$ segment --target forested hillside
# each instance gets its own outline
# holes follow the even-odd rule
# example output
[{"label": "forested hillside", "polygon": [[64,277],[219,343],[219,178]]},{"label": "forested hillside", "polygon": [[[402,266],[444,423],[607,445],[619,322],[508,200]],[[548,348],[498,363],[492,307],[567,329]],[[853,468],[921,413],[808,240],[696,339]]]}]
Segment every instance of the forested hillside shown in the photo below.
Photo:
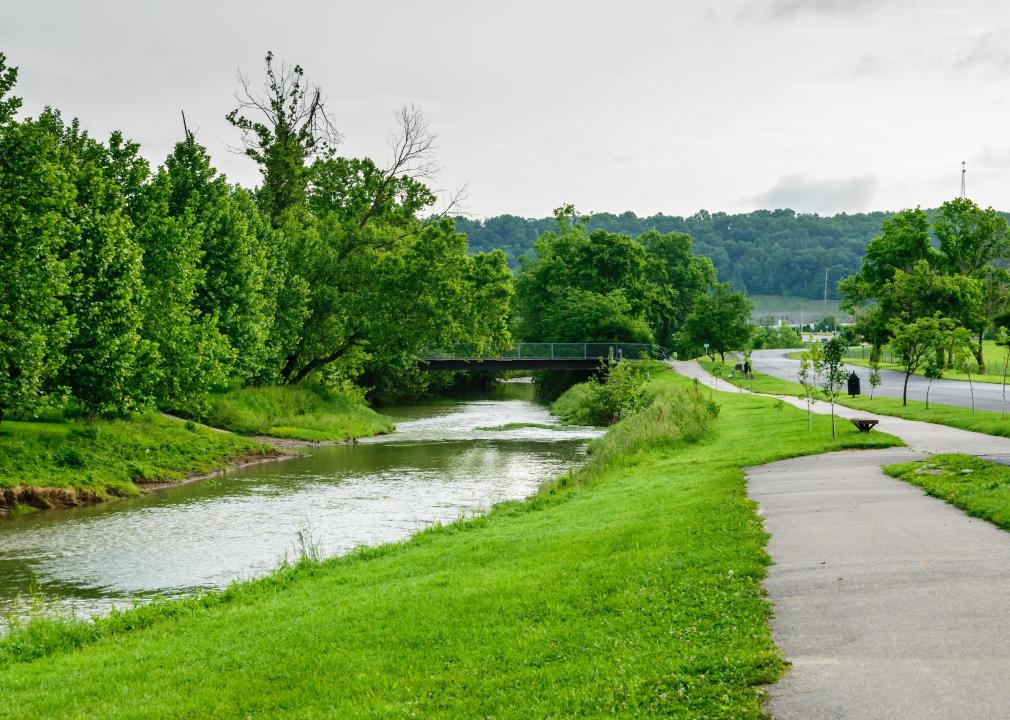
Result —
[{"label": "forested hillside", "polygon": [[[858,271],[867,242],[880,232],[882,222],[892,213],[879,212],[828,217],[796,213],[791,210],[761,210],[746,214],[710,213],[703,211],[686,218],[659,214],[641,218],[629,211],[622,214],[601,213],[593,215],[588,222],[589,231],[600,229],[636,237],[650,230],[685,232],[694,237],[694,251],[712,259],[720,279],[752,294],[763,295],[789,295],[813,298],[823,297],[825,268],[829,276],[829,296],[836,297],[836,284],[839,279]],[[468,235],[471,252],[500,248],[505,251],[512,266],[517,267],[519,257],[532,251],[534,239],[554,225],[554,218],[525,219],[512,215],[503,215],[480,221],[456,217],[456,228]]]}]

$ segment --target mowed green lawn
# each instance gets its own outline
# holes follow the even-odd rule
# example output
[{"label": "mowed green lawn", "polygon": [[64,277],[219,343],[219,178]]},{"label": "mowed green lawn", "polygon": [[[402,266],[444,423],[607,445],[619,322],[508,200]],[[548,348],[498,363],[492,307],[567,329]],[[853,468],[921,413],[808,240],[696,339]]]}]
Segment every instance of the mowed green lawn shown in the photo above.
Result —
[{"label": "mowed green lawn", "polygon": [[[996,436],[1010,437],[1010,414],[1005,419],[1001,413],[945,405],[931,402],[928,409],[923,401],[910,400],[905,405],[900,398],[879,397],[871,398],[865,395],[851,397],[843,393],[836,399],[836,404],[883,415],[889,415],[906,419],[933,423]],[[803,397],[803,389],[800,384],[754,371],[752,380],[737,376],[725,381],[756,392],[778,395]],[[707,361],[700,361],[701,365],[710,373],[717,369],[717,364]],[[824,404],[823,394],[817,391],[818,403]],[[721,377],[728,378],[728,369],[721,368]]]},{"label": "mowed green lawn", "polygon": [[[969,378],[973,381],[1002,384],[1005,365],[1008,359],[1007,347],[998,345],[992,340],[984,340],[983,345],[983,356],[988,370],[985,374],[972,373]],[[850,354],[844,359],[848,364],[869,367],[869,346],[862,348],[850,348]],[[944,370],[943,378],[949,379],[967,381],[970,376],[962,371]],[[896,362],[880,362],[880,368],[904,372],[902,366]],[[889,351],[885,349],[883,356],[884,360],[892,359]]]},{"label": "mowed green lawn", "polygon": [[[847,428],[832,442],[827,418],[817,417],[813,433],[807,431],[805,413],[764,398],[715,394],[722,410],[711,433],[696,444],[662,443],[545,490],[531,500],[502,504],[486,516],[419,534],[410,541],[319,563],[308,563],[204,601],[165,605],[165,610],[123,615],[85,632],[43,625],[0,644],[0,718],[471,718],[534,718],[659,716],[689,718],[762,718],[760,685],[777,679],[784,667],[768,629],[769,607],[760,587],[768,561],[762,524],[746,494],[741,467],[844,448],[898,444],[891,436]],[[689,382],[667,371],[653,380],[660,385],[688,387]],[[17,659],[49,652],[29,662]]]}]

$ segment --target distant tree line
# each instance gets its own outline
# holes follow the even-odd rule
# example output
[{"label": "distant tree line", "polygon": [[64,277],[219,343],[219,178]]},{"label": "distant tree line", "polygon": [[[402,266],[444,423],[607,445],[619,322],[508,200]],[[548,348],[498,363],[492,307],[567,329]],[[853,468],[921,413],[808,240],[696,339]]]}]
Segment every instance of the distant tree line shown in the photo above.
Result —
[{"label": "distant tree line", "polygon": [[[881,225],[892,214],[880,212],[824,217],[813,214],[802,214],[786,210],[761,210],[744,214],[709,213],[703,210],[687,218],[660,214],[642,218],[629,211],[622,214],[600,213],[591,215],[586,224],[587,231],[601,230],[636,237],[651,231],[662,233],[684,233],[692,237],[694,252],[710,258],[721,279],[752,295],[785,295],[819,299],[823,297],[825,274],[827,270],[829,298],[837,298],[836,285],[840,279],[857,271],[868,241],[880,231]],[[526,219],[509,214],[481,220],[457,218],[457,229],[467,234],[471,249],[478,252],[498,248],[505,252],[512,267],[519,268],[519,258],[534,251],[535,239],[553,226],[553,218]]]},{"label": "distant tree line", "polygon": [[514,282],[502,251],[469,254],[466,238],[447,217],[431,216],[436,197],[430,188],[432,137],[419,111],[404,107],[389,164],[337,154],[338,136],[320,90],[305,83],[303,68],[276,62],[268,53],[263,83],[241,82],[238,107],[226,118],[242,135],[245,152],[262,169],[262,186],[252,191],[231,184],[214,167],[197,137],[187,130],[162,165],[152,168],[122,132],[100,141],[50,107],[33,118],[17,119],[21,101],[12,94],[18,73],[0,53],[0,413],[29,415],[43,405],[74,401],[89,418],[157,406],[199,416],[211,390],[237,384],[296,384],[312,376],[332,385],[356,383],[388,397],[421,390],[430,379],[416,367],[422,348],[464,342],[491,352],[511,343],[508,321]]}]

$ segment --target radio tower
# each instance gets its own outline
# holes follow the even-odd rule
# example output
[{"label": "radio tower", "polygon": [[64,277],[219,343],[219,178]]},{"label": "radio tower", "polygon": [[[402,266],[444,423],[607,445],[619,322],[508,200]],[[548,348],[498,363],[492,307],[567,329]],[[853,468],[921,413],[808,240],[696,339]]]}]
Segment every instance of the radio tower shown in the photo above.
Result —
[{"label": "radio tower", "polygon": [[961,186],[960,191],[960,195],[961,199],[965,199],[966,195],[966,165],[965,161],[962,161]]}]

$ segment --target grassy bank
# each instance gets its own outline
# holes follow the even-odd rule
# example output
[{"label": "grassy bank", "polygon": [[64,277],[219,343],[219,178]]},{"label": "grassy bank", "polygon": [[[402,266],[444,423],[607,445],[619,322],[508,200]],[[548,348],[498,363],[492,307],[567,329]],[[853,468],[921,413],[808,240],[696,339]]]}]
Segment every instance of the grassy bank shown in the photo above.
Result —
[{"label": "grassy bank", "polygon": [[[836,399],[837,404],[874,413],[933,423],[996,436],[1010,437],[1010,415],[1005,420],[1000,413],[982,410],[971,411],[970,409],[931,403],[928,409],[923,401],[909,400],[905,406],[900,398],[876,397],[872,399],[866,396],[850,397],[845,393]],[[754,372],[753,382],[739,376],[727,381],[750,390],[753,383],[753,392],[803,397],[803,389],[801,384]],[[709,372],[716,370],[715,363],[701,361],[702,366]],[[729,377],[723,369],[722,378]]]},{"label": "grassy bank", "polygon": [[212,471],[251,454],[264,454],[270,448],[249,439],[215,431],[192,423],[184,423],[151,413],[127,420],[107,421],[18,422],[4,421],[0,426],[0,507],[20,511],[35,507],[65,506],[137,494],[139,483],[179,481],[189,475]]},{"label": "grassy bank", "polygon": [[931,456],[928,460],[884,467],[888,474],[921,487],[930,495],[941,499],[965,511],[970,515],[986,520],[1006,530],[1010,530],[1010,468],[963,455],[947,454]]},{"label": "grassy bank", "polygon": [[224,393],[213,394],[210,398],[211,409],[205,420],[209,425],[248,435],[262,435],[311,441],[336,441],[391,432],[394,428],[393,421],[369,408],[363,400],[311,383],[303,383],[296,386],[274,386],[234,389]]},{"label": "grassy bank", "polygon": [[[682,398],[655,405],[621,423],[596,442],[591,466],[553,484],[528,501],[501,504],[485,516],[420,533],[409,541],[318,563],[310,562],[220,594],[128,612],[94,624],[39,623],[0,641],[0,718],[341,717],[509,718],[634,715],[685,718],[761,718],[762,684],[776,679],[784,667],[768,629],[769,607],[760,587],[768,561],[762,525],[746,495],[742,467],[842,448],[895,444],[889,436],[843,428],[838,441],[831,441],[828,418],[816,417],[814,432],[808,434],[804,413],[761,397],[715,395],[721,406],[714,422],[703,391],[699,401]],[[652,380],[656,392],[691,391],[691,383],[666,371]]]}]

